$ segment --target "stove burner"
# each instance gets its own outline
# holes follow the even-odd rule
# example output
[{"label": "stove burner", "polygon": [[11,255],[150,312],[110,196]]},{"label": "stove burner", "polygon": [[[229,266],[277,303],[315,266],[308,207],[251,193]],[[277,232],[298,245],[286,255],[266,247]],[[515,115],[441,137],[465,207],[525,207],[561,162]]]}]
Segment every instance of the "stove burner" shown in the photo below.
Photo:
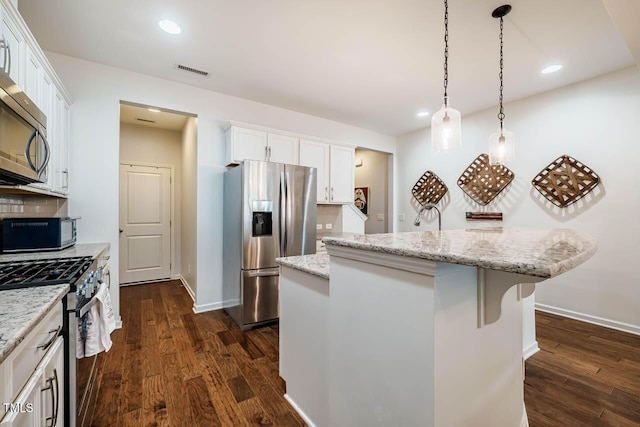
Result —
[{"label": "stove burner", "polygon": [[21,261],[0,263],[0,290],[5,290],[28,287],[68,283],[73,284],[90,267],[93,262],[91,257],[77,257],[73,258],[54,259],[31,261]]}]

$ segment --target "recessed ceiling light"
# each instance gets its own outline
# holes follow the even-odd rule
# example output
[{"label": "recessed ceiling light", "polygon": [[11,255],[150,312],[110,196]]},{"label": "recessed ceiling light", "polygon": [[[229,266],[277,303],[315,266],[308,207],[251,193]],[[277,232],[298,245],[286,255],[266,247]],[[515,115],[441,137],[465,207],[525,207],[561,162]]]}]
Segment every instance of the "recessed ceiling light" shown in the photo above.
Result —
[{"label": "recessed ceiling light", "polygon": [[156,113],[159,113],[160,111],[159,109],[151,108],[147,108],[148,111]]},{"label": "recessed ceiling light", "polygon": [[553,73],[561,69],[563,65],[555,64],[554,65],[550,65],[542,69],[541,73],[546,74]]},{"label": "recessed ceiling light", "polygon": [[425,111],[421,111],[417,113],[417,116],[420,117],[425,117],[429,115],[429,112]]},{"label": "recessed ceiling light", "polygon": [[173,35],[177,35],[181,33],[182,31],[181,27],[177,24],[174,22],[170,20],[162,20],[158,22],[159,27],[164,31],[168,33]]}]

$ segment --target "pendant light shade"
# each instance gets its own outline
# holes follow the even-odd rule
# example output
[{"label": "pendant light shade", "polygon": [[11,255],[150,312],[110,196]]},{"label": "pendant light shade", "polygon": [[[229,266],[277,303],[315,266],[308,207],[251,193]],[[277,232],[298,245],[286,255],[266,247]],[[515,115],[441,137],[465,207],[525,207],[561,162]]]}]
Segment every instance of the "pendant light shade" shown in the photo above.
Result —
[{"label": "pendant light shade", "polygon": [[500,125],[498,130],[490,136],[489,157],[490,164],[495,165],[499,165],[515,160],[515,137],[513,133],[504,128],[504,120],[505,116],[503,102],[503,70],[504,66],[503,47],[503,28],[504,22],[503,18],[511,11],[511,5],[503,5],[492,11],[492,17],[500,19],[500,33],[499,37],[500,43],[500,66],[499,79],[500,83],[499,92],[499,102],[500,108],[498,116]]},{"label": "pendant light shade", "polygon": [[448,104],[448,97],[444,97],[442,106],[440,110],[432,116],[431,129],[431,145],[432,151],[444,151],[452,149],[456,149],[461,147],[461,116],[460,112],[452,108]]},{"label": "pendant light shade", "polygon": [[448,58],[449,54],[448,41],[448,0],[444,0],[445,13],[444,18],[445,33],[444,38],[445,43],[444,58],[444,91],[443,104],[440,110],[432,116],[431,127],[431,147],[432,151],[442,151],[461,148],[461,116],[460,112],[450,107],[447,91],[448,85]]},{"label": "pendant light shade", "polygon": [[490,136],[489,159],[490,164],[503,164],[514,160],[515,156],[515,135],[511,132],[505,129],[499,129]]}]

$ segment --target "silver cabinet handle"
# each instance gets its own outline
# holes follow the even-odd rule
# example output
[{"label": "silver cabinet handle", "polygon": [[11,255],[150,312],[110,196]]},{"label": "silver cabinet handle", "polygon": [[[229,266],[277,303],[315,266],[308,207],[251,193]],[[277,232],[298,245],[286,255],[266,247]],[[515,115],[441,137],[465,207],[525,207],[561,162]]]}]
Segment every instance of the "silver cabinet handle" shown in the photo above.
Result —
[{"label": "silver cabinet handle", "polygon": [[6,40],[3,35],[3,37],[0,41],[0,49],[5,50],[4,55],[2,69],[8,74],[10,73],[9,72],[7,68],[8,62],[8,44]]},{"label": "silver cabinet handle", "polygon": [[265,153],[265,161],[266,161],[270,160],[268,158],[268,146],[265,145],[264,149]]},{"label": "silver cabinet handle", "polygon": [[271,146],[269,146],[268,149],[268,160],[271,161]]},{"label": "silver cabinet handle", "polygon": [[50,334],[54,333],[50,340],[43,344],[37,346],[36,348],[45,350],[49,348],[53,343],[59,334],[62,329],[62,325],[59,325],[57,329],[55,329],[51,330],[47,333]]},{"label": "silver cabinet handle", "polygon": [[335,188],[331,187],[331,201],[335,200],[334,199],[334,189]]},{"label": "silver cabinet handle", "polygon": [[329,199],[328,192],[328,187],[325,187],[325,198],[323,199],[327,200]]},{"label": "silver cabinet handle", "polygon": [[65,168],[62,172],[65,176],[65,183],[63,186],[64,189],[68,189],[69,185],[69,172],[67,168]]},{"label": "silver cabinet handle", "polygon": [[[54,427],[57,425],[57,421],[59,408],[59,384],[57,372],[57,369],[54,369],[52,377],[46,379],[46,383],[48,384],[45,388],[41,389],[43,392],[49,390],[51,391],[51,402],[52,412],[51,417],[48,417],[45,419],[47,423],[46,427]],[[54,381],[55,383],[55,389],[54,386]]]}]

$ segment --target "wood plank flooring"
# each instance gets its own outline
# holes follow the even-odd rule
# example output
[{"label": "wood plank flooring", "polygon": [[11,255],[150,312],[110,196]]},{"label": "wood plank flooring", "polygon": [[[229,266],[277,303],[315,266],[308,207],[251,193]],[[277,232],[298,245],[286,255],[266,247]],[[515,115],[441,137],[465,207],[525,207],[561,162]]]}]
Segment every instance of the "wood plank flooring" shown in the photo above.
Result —
[{"label": "wood plank flooring", "polygon": [[547,426],[640,426],[640,337],[574,320],[536,311],[537,338],[541,351],[526,361],[525,399],[530,427]]},{"label": "wood plank flooring", "polygon": [[[283,398],[285,384],[278,374],[278,326],[269,326],[243,333],[222,310],[198,314],[193,313],[191,299],[179,281],[121,288],[121,312],[124,328],[113,332],[113,350],[100,356],[101,369],[98,397],[92,426],[305,426],[304,422]],[[536,313],[536,325],[541,351],[526,362],[525,400],[531,427],[558,426],[640,426],[640,337],[543,313]]]},{"label": "wood plank flooring", "polygon": [[278,376],[278,325],[263,327],[244,334],[222,310],[199,314],[193,314],[191,299],[179,281],[120,288],[123,328],[112,333],[113,346],[110,352],[100,354],[101,369],[97,402],[92,422],[94,426],[305,426],[304,422],[284,399],[284,381]]}]

